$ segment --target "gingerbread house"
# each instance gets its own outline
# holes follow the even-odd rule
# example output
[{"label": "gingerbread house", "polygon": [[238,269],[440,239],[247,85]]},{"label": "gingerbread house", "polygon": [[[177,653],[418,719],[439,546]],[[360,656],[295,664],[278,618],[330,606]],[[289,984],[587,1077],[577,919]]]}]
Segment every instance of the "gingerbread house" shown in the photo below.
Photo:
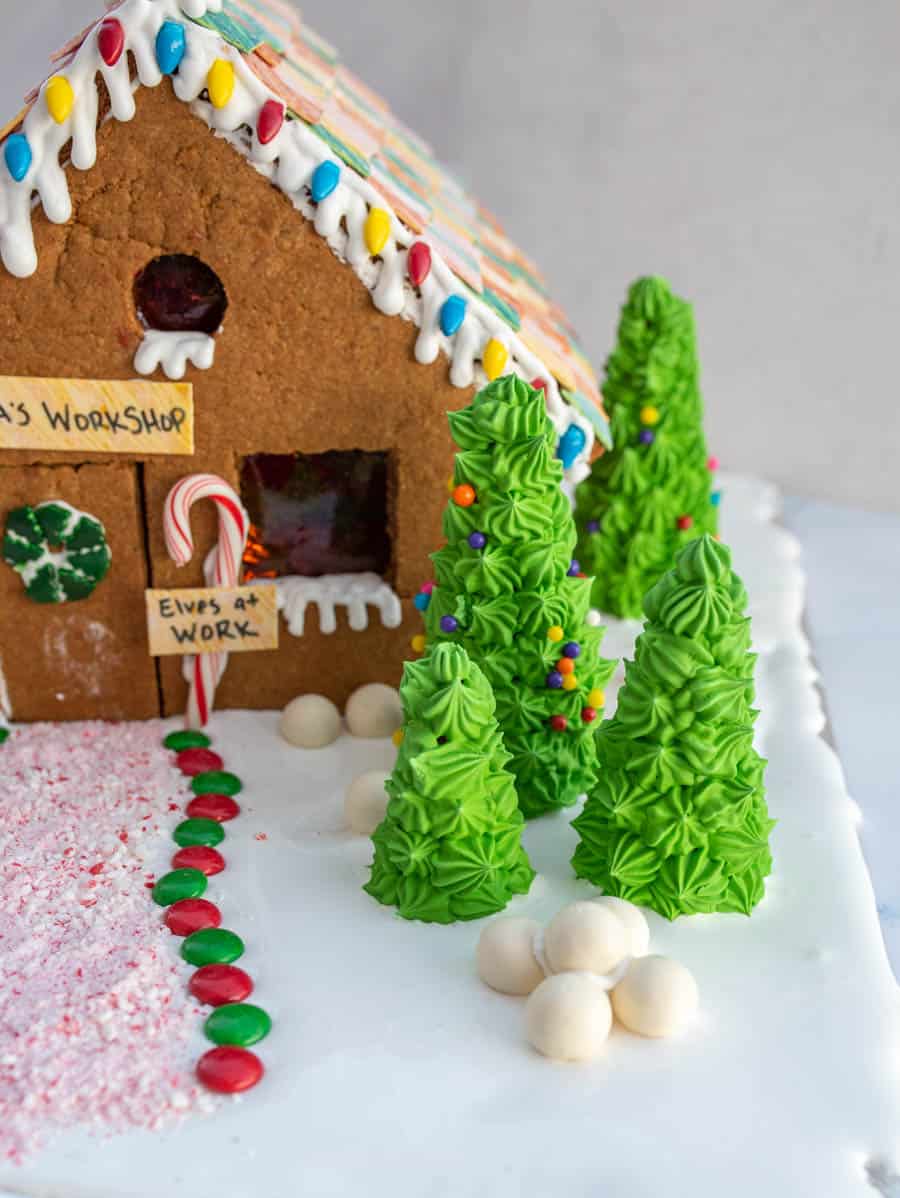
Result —
[{"label": "gingerbread house", "polygon": [[[179,659],[149,657],[143,613],[144,588],[201,585],[204,553],[177,570],[163,543],[163,505],[170,488],[186,474],[213,471],[238,490],[253,522],[243,564],[245,578],[275,578],[284,619],[279,650],[234,656],[217,694],[219,707],[277,707],[305,689],[342,701],[362,681],[397,681],[411,635],[420,629],[412,598],[430,573],[427,554],[437,546],[452,454],[445,413],[468,402],[474,388],[508,370],[543,383],[567,479],[577,483],[607,428],[596,381],[561,310],[549,299],[539,271],[380,99],[359,81],[285,0],[123,0],[55,54],[51,73],[0,137],[0,521],[6,521],[6,562],[0,565],[2,707],[13,719],[141,718],[183,710],[186,688]],[[15,554],[36,512],[45,514],[41,550],[53,582]],[[193,528],[200,551],[215,541],[214,512],[197,510]],[[66,573],[76,543],[86,570]],[[38,438],[32,422],[44,418],[49,428]]]}]

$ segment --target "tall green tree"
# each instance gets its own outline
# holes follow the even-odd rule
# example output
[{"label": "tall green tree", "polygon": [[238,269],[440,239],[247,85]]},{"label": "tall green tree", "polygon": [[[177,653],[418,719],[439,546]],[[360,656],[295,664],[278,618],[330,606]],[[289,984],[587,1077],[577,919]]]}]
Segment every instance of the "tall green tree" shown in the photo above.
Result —
[{"label": "tall green tree", "polygon": [[666,917],[712,911],[749,913],[764,895],[764,880],[772,868],[768,838],[774,822],[768,816],[763,780],[765,762],[753,748],[755,655],[750,652],[751,630],[744,587],[732,570],[729,550],[707,534],[684,547],[674,567],[645,596],[646,625],[636,644],[634,661],[628,663],[615,715],[602,726],[597,740],[601,771],[582,812],[573,823],[581,838],[572,861],[576,872],[614,895],[654,909]]},{"label": "tall green tree", "polygon": [[613,663],[599,657],[602,629],[587,625],[591,584],[573,556],[576,537],[571,507],[561,488],[562,468],[555,454],[556,434],[547,414],[544,393],[509,374],[487,385],[464,410],[449,415],[452,434],[460,450],[455,459],[454,490],[442,521],[447,545],[432,555],[437,579],[425,616],[429,644],[449,640],[463,646],[490,681],[522,813],[528,818],[574,803],[592,784],[596,768],[595,736]]},{"label": "tall green tree", "polygon": [[640,618],[643,595],[673,563],[677,552],[689,539],[717,531],[717,493],[711,490],[711,476],[702,423],[703,416],[693,312],[689,304],[674,294],[664,279],[649,276],[633,283],[621,313],[617,344],[607,363],[603,393],[610,417],[613,449],[600,456],[576,492],[577,554],[585,570],[594,577],[593,602],[600,610],[622,617]]},{"label": "tall green tree", "polygon": [[479,918],[503,909],[513,894],[528,892],[534,874],[520,840],[524,821],[517,803],[514,780],[506,768],[508,758],[494,714],[496,704],[488,681],[459,645],[437,644],[421,661],[406,664],[400,691],[404,714],[403,737],[394,771],[385,786],[390,797],[386,817],[373,834],[375,851],[370,880],[364,889],[383,904],[396,906],[403,918],[442,923]]}]

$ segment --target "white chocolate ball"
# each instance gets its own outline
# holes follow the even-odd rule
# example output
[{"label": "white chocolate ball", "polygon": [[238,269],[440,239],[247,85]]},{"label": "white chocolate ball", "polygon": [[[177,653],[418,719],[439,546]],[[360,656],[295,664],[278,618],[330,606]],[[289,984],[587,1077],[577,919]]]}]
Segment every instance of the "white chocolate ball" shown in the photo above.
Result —
[{"label": "white chocolate ball", "polygon": [[344,812],[347,825],[353,833],[364,836],[370,836],[384,819],[389,799],[384,785],[390,775],[387,771],[373,770],[362,774],[352,781],[345,794]]},{"label": "white chocolate ball", "polygon": [[562,973],[545,979],[529,997],[525,1011],[527,1040],[537,1051],[550,1058],[569,1061],[585,1061],[594,1058],[601,1050],[608,1037],[612,1022],[612,1012],[608,995],[592,977],[582,973]]},{"label": "white chocolate ball", "polygon": [[321,748],[334,742],[340,734],[342,726],[340,714],[335,704],[323,696],[316,694],[304,694],[289,702],[282,712],[279,723],[279,734],[291,745],[304,748]]},{"label": "white chocolate ball", "polygon": [[519,996],[529,995],[545,978],[544,972],[533,954],[534,938],[542,926],[536,921],[525,917],[510,916],[494,919],[482,931],[476,951],[476,958],[479,977],[491,988],[505,994]]},{"label": "white chocolate ball", "polygon": [[658,955],[649,955],[634,961],[612,992],[612,1006],[618,1020],[631,1031],[643,1036],[656,1038],[674,1035],[682,1029],[694,1014],[698,1005],[698,988],[692,973],[678,961]]},{"label": "white chocolate ball", "polygon": [[599,905],[604,906],[616,915],[625,928],[627,943],[626,955],[633,957],[643,957],[648,953],[650,941],[650,929],[646,918],[640,909],[628,901],[614,896],[603,895],[591,900]]},{"label": "white chocolate ball", "polygon": [[586,971],[598,974],[608,974],[628,954],[628,938],[624,925],[611,910],[592,901],[577,901],[562,909],[547,926],[544,937],[544,955],[550,970],[554,973],[573,971]]},{"label": "white chocolate ball", "polygon": [[345,715],[349,733],[354,736],[365,738],[388,738],[403,724],[403,714],[399,694],[396,688],[380,683],[371,683],[359,687],[351,695],[346,704]]}]

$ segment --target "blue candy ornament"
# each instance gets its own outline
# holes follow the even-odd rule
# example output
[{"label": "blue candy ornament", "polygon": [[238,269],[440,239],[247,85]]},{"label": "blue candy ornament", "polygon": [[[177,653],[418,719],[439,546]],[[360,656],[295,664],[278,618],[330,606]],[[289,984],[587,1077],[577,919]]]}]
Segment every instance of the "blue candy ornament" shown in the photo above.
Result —
[{"label": "blue candy ornament", "polygon": [[167,19],[161,26],[157,34],[155,47],[158,66],[163,75],[171,75],[176,71],[184,56],[186,49],[186,41],[184,25]]},{"label": "blue candy ornament", "polygon": [[32,152],[26,136],[20,133],[14,133],[7,140],[4,147],[4,159],[9,173],[16,182],[22,181],[28,172],[32,163]]},{"label": "blue candy ornament", "polygon": [[569,469],[586,446],[587,438],[583,429],[573,422],[568,427],[559,440],[557,451],[557,456],[561,461],[565,469]]}]

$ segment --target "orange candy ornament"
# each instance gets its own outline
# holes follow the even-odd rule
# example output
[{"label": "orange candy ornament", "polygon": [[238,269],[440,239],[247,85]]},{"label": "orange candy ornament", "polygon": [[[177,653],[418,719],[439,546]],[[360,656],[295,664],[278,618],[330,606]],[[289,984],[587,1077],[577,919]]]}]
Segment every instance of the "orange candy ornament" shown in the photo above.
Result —
[{"label": "orange candy ornament", "polygon": [[468,484],[460,484],[453,489],[452,496],[454,503],[461,507],[469,507],[474,504],[476,497],[476,493],[473,487]]}]

